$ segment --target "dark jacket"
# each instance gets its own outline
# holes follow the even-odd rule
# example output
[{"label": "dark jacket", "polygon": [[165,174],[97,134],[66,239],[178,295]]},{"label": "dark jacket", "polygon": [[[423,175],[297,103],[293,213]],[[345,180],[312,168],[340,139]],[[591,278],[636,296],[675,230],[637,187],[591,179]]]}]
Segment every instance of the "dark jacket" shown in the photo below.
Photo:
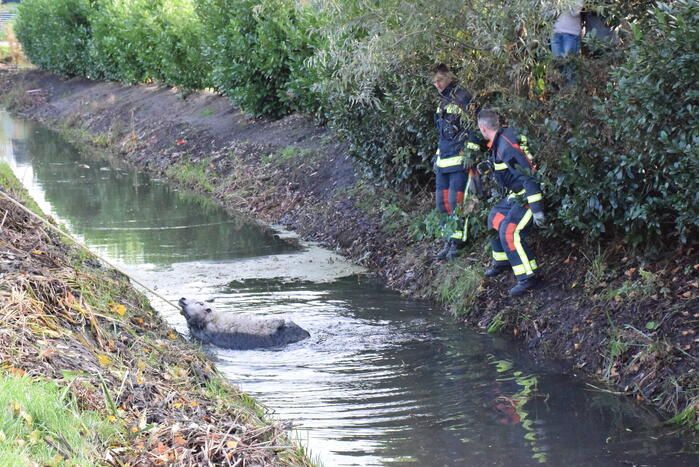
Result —
[{"label": "dark jacket", "polygon": [[463,152],[467,147],[467,143],[473,138],[469,137],[476,133],[468,130],[470,94],[455,83],[451,83],[441,94],[441,99],[434,116],[435,124],[439,134],[437,165],[439,173],[449,173],[462,170]]},{"label": "dark jacket", "polygon": [[490,159],[493,164],[495,182],[509,191],[508,198],[512,199],[516,198],[524,204],[529,206],[534,213],[543,212],[543,205],[540,185],[534,175],[536,171],[531,161],[519,143],[520,139],[515,131],[510,128],[501,128],[496,134],[490,146]]}]

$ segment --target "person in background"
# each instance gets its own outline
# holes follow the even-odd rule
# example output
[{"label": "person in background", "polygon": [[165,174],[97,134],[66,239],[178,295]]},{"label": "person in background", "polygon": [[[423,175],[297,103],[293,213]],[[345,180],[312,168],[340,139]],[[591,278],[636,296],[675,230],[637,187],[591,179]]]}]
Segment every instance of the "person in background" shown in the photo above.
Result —
[{"label": "person in background", "polygon": [[[440,64],[434,70],[432,82],[440,94],[440,101],[435,113],[434,118],[439,137],[434,166],[436,177],[436,206],[439,211],[455,218],[457,228],[446,233],[444,247],[435,255],[438,260],[450,260],[456,257],[459,250],[465,245],[465,221],[458,217],[457,209],[463,202],[467,184],[475,192],[480,186],[475,168],[475,153],[480,150],[480,138],[475,130],[474,117],[469,115],[469,106],[471,102],[471,95],[456,82],[454,75],[446,65]],[[471,122],[472,129],[468,129]]]},{"label": "person in background", "polygon": [[[553,34],[551,40],[551,48],[552,54],[556,57],[564,57],[568,55],[580,53],[581,45],[581,35],[582,31],[581,16],[584,0],[572,0],[574,4],[570,9],[562,11],[556,20],[553,27]],[[573,81],[573,67],[571,63],[566,63],[563,68],[562,73],[566,83]]]},{"label": "person in background", "polygon": [[542,227],[545,221],[541,188],[534,175],[535,171],[525,138],[518,136],[513,129],[500,126],[499,116],[494,110],[482,110],[478,115],[478,125],[481,132],[488,141],[489,159],[478,164],[478,170],[482,173],[492,173],[496,183],[506,190],[506,196],[491,209],[488,218],[488,227],[493,229],[498,233],[491,241],[493,259],[490,267],[485,272],[485,277],[494,277],[510,269],[514,272],[517,282],[510,292],[510,296],[518,296],[538,285],[538,265],[525,240],[533,223]]}]

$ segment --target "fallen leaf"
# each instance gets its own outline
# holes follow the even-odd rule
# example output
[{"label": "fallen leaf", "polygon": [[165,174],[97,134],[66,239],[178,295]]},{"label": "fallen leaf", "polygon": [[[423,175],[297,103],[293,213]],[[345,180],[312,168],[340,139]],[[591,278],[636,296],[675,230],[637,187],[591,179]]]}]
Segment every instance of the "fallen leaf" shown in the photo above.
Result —
[{"label": "fallen leaf", "polygon": [[42,439],[41,432],[38,430],[34,430],[29,434],[28,439],[29,443],[32,444],[36,444]]},{"label": "fallen leaf", "polygon": [[631,268],[624,272],[624,275],[629,276],[633,275],[637,270],[637,268]]},{"label": "fallen leaf", "polygon": [[237,447],[238,443],[237,441],[234,441],[230,440],[232,441],[227,441],[226,444],[227,448],[231,449],[235,449]]},{"label": "fallen leaf", "polygon": [[121,316],[124,316],[126,312],[126,309],[124,305],[114,303],[112,304],[111,305],[111,312],[115,313]]},{"label": "fallen leaf", "polygon": [[163,454],[168,451],[168,447],[163,443],[162,442],[158,442],[157,446],[151,452],[157,455],[155,456],[159,456]]},{"label": "fallen leaf", "polygon": [[100,355],[97,356],[97,357],[100,364],[104,366],[110,365],[111,361],[108,357]]},{"label": "fallen leaf", "polygon": [[26,374],[25,370],[19,369],[20,368],[11,367],[9,370],[10,373],[19,376],[23,376]]},{"label": "fallen leaf", "polygon": [[692,291],[688,291],[684,293],[683,292],[682,297],[687,298],[691,297],[692,295]]},{"label": "fallen leaf", "polygon": [[26,424],[31,426],[33,422],[33,420],[32,416],[28,413],[22,410],[19,414],[20,417],[25,420]]}]

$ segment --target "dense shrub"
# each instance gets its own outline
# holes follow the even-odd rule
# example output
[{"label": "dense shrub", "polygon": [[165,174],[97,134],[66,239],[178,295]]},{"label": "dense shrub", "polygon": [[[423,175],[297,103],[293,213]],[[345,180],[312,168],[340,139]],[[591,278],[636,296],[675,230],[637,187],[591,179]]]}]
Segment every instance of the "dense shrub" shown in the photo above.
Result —
[{"label": "dense shrub", "polygon": [[92,37],[90,51],[90,56],[94,67],[100,77],[131,83],[143,82],[150,78],[147,64],[155,59],[150,56],[155,54],[154,20],[157,8],[161,2],[157,0],[153,2],[146,0],[125,0],[121,1],[107,0],[101,0],[99,10],[92,16]]},{"label": "dense shrub", "polygon": [[147,64],[153,78],[164,83],[189,89],[201,89],[211,86],[211,65],[209,57],[205,53],[205,33],[203,25],[196,14],[193,2],[189,0],[169,0],[163,3],[156,19],[157,25],[155,29],[155,61]]},{"label": "dense shrub", "polygon": [[669,234],[675,239],[685,241],[699,231],[699,120],[699,91],[696,86],[699,75],[699,3],[695,0],[682,0],[667,4],[659,4],[648,20],[634,28],[636,36],[625,63],[611,72],[607,99],[596,100],[596,125],[589,125],[576,136],[558,180],[565,187],[561,202],[561,219],[570,228],[592,236],[621,233],[626,240],[635,245],[661,247]]},{"label": "dense shrub", "polygon": [[203,32],[201,23],[195,14],[191,0],[102,0],[100,9],[92,16],[92,46],[90,50],[92,61],[100,76],[128,83],[137,83],[153,80],[188,89],[198,89],[208,86],[210,71],[207,57],[203,53]]},{"label": "dense shrub", "polygon": [[19,38],[28,57],[37,66],[66,75],[79,75],[100,79],[113,79],[128,83],[136,83],[154,80],[188,89],[195,89],[209,86],[209,62],[203,51],[204,36],[201,23],[195,14],[191,0],[27,0],[21,4],[17,21]]},{"label": "dense shrub", "polygon": [[93,0],[27,0],[19,5],[15,28],[16,35],[22,44],[24,52],[34,65],[68,76],[80,75],[87,76],[91,74],[92,68],[88,52],[90,47],[91,31],[90,17],[96,7]]},{"label": "dense shrub", "polygon": [[196,0],[197,11],[208,33],[208,56],[212,59],[213,67],[212,81],[215,88],[232,99],[245,110],[254,114],[278,117],[298,109],[311,110],[318,104],[311,91],[314,71],[305,65],[305,60],[312,55],[316,46],[322,42],[315,29],[322,17],[309,8],[294,0]]}]

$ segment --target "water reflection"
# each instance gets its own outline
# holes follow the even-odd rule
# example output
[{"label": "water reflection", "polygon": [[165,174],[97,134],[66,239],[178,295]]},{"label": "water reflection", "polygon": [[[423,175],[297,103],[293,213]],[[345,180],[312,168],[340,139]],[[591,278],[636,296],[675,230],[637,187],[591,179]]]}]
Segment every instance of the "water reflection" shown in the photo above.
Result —
[{"label": "water reflection", "polygon": [[[208,201],[176,192],[137,173],[77,155],[75,150],[50,131],[4,116],[0,130],[5,157],[40,204],[101,253],[121,263],[135,278],[156,288],[171,301],[183,296],[209,300],[221,312],[285,316],[310,331],[312,338],[280,349],[241,352],[209,348],[224,374],[269,406],[278,417],[300,421],[299,435],[328,466],[362,465],[423,466],[592,466],[642,465],[671,466],[697,465],[689,441],[661,429],[657,415],[626,400],[590,388],[580,381],[559,375],[555,369],[531,362],[507,341],[466,331],[424,302],[408,299],[385,289],[330,252],[314,247],[299,249],[241,218],[231,217]],[[182,333],[188,332],[179,312],[155,300],[154,305]]]},{"label": "water reflection", "polygon": [[263,231],[244,217],[233,217],[212,202],[205,199],[173,191],[166,184],[154,182],[138,172],[114,166],[107,161],[81,156],[73,146],[56,137],[55,133],[43,127],[18,123],[9,124],[6,117],[3,124],[4,138],[11,137],[4,145],[6,157],[25,184],[36,187],[42,207],[69,225],[70,230],[78,235],[100,252],[127,263],[165,265],[177,262],[252,257],[294,251],[298,248]]}]

